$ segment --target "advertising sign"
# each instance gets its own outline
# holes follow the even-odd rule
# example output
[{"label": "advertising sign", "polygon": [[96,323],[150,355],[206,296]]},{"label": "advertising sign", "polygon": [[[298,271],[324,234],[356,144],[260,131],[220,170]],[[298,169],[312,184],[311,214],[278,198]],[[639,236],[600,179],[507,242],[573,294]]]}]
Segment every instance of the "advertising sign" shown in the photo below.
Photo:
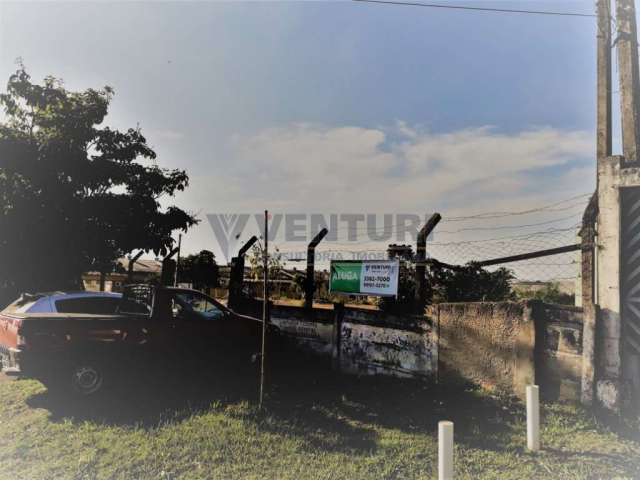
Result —
[{"label": "advertising sign", "polygon": [[330,274],[330,292],[358,295],[387,296],[396,296],[398,287],[399,265],[399,260],[364,260],[344,261],[331,261]]}]

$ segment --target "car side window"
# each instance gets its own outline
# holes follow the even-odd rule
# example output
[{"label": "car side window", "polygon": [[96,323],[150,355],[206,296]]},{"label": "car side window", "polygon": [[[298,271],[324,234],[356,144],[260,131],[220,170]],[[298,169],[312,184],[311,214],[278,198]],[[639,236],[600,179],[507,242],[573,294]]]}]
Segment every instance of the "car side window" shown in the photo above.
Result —
[{"label": "car side window", "polygon": [[214,304],[204,295],[194,292],[181,292],[176,294],[173,308],[174,316],[183,316],[185,312],[191,312],[203,319],[211,320],[220,319],[224,316],[223,311]]},{"label": "car side window", "polygon": [[63,299],[55,301],[55,307],[57,312],[62,313],[74,313],[97,314],[110,315],[115,314],[117,308],[119,304],[119,298],[99,297],[81,297],[79,298]]}]

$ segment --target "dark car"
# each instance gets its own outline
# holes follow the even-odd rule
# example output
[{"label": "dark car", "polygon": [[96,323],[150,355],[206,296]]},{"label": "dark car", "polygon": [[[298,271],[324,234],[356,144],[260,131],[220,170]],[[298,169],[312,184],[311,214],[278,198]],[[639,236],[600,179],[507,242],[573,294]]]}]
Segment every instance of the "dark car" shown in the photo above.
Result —
[{"label": "dark car", "polygon": [[115,314],[122,297],[121,293],[101,292],[85,292],[64,292],[42,293],[34,294],[24,293],[15,301],[6,308],[4,312],[23,313],[80,313],[103,314]]},{"label": "dark car", "polygon": [[74,391],[84,395],[95,393],[123,373],[155,366],[167,368],[190,359],[200,369],[205,364],[235,368],[237,361],[245,363],[259,350],[262,321],[256,318],[238,314],[202,292],[186,289],[135,285],[126,287],[113,314],[81,313],[48,313],[22,311],[13,304],[0,314],[0,353],[3,369],[23,376],[36,378],[51,386],[71,387]]}]

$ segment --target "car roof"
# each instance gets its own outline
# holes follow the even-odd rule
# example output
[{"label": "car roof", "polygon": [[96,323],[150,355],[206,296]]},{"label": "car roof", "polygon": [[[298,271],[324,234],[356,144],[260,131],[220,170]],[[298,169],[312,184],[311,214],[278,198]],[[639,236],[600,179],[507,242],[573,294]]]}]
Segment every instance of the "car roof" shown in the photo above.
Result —
[{"label": "car roof", "polygon": [[113,292],[105,292],[83,291],[79,291],[75,292],[55,292],[42,294],[43,298],[47,297],[51,300],[67,299],[82,298],[99,297],[116,298],[120,298],[123,296],[119,293]]},{"label": "car roof", "polygon": [[18,307],[17,312],[25,312],[42,313],[54,311],[55,302],[62,300],[89,298],[97,298],[120,299],[122,295],[114,292],[89,292],[85,291],[67,292],[58,292],[46,292],[34,294],[23,293],[19,299],[12,303],[9,307],[22,299],[22,304]]}]

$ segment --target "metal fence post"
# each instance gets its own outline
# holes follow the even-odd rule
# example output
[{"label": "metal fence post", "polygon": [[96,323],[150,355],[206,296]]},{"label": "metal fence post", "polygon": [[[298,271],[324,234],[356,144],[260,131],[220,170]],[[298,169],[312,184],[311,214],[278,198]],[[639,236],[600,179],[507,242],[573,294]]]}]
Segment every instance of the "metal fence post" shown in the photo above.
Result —
[{"label": "metal fence post", "polygon": [[439,213],[434,213],[423,227],[418,234],[416,249],[415,285],[415,299],[417,308],[423,309],[426,303],[426,243],[428,235],[430,234],[442,218]]},{"label": "metal fence post", "polygon": [[239,251],[237,257],[232,258],[231,265],[229,283],[229,291],[228,304],[230,308],[237,309],[240,300],[242,296],[242,292],[244,277],[245,254],[253,245],[257,241],[257,237],[254,235],[247,241]]},{"label": "metal fence post", "polygon": [[307,262],[305,286],[305,308],[309,310],[312,309],[313,303],[313,298],[315,290],[315,275],[314,271],[315,267],[315,249],[317,246],[327,234],[328,232],[327,228],[323,228],[312,240],[309,244],[307,250]]}]

